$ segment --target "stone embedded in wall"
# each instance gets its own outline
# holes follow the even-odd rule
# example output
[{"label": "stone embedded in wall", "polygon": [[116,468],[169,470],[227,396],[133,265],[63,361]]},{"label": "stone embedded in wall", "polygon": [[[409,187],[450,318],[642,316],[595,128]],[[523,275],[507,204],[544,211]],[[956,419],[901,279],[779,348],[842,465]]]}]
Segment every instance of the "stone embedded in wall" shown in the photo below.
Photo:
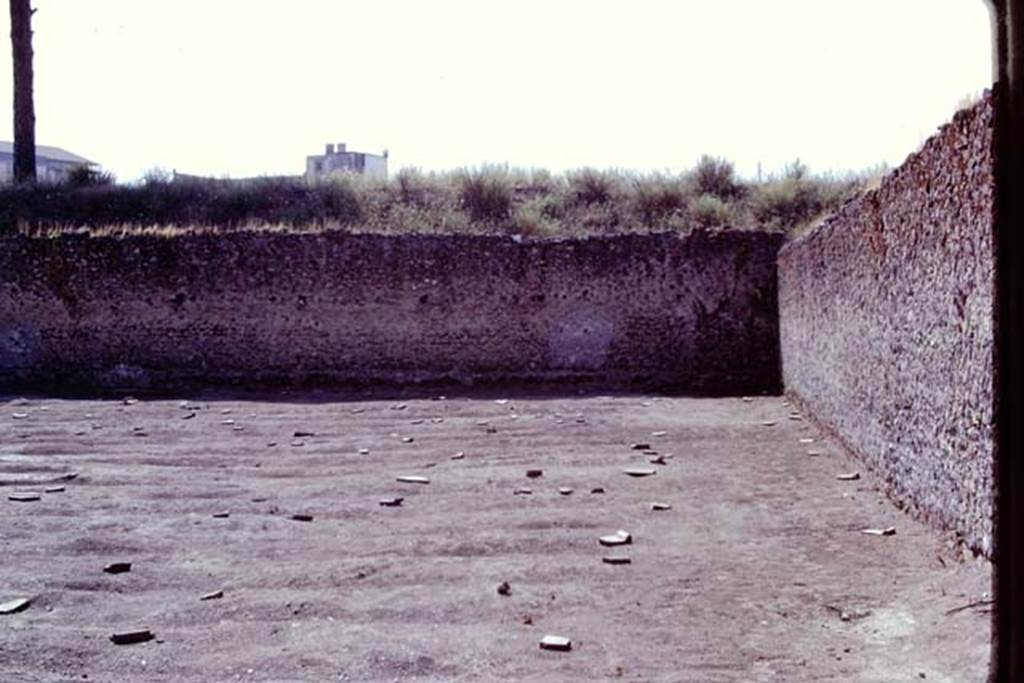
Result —
[{"label": "stone embedded in wall", "polygon": [[992,548],[993,420],[993,300],[994,294],[992,97],[987,95],[978,105],[961,112],[878,187],[846,204],[816,229],[784,246],[779,257],[780,334],[785,386],[883,477],[891,494],[924,517],[963,536],[970,546],[989,555]]},{"label": "stone embedded in wall", "polygon": [[453,381],[593,381],[605,384],[644,384],[708,393],[777,391],[779,384],[775,259],[781,235],[737,231],[683,235],[668,233],[522,243],[496,236],[465,236],[235,233],[216,235],[103,237],[67,235],[52,239],[5,238],[0,246],[0,379],[4,385],[165,388],[177,385]]}]

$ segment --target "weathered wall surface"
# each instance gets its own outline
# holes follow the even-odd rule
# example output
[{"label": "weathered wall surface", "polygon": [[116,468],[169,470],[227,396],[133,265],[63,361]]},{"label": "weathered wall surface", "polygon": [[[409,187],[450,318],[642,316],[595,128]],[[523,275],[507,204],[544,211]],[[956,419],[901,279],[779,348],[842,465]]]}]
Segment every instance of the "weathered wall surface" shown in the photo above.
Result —
[{"label": "weathered wall surface", "polygon": [[709,394],[780,389],[775,258],[782,239],[776,235],[734,232],[686,236],[663,234],[521,244],[503,237],[240,233],[216,236],[97,238],[66,236],[54,239],[11,238],[0,241],[0,382],[7,386],[164,387],[189,383],[402,382],[444,380],[595,380],[606,383],[649,383]]},{"label": "weathered wall surface", "polygon": [[959,114],[878,188],[854,200],[813,231],[782,248],[779,265],[780,331],[785,385],[823,422],[830,426],[886,480],[894,497],[943,527],[958,531],[973,548],[991,552],[993,440],[993,212],[992,103],[990,98]]}]

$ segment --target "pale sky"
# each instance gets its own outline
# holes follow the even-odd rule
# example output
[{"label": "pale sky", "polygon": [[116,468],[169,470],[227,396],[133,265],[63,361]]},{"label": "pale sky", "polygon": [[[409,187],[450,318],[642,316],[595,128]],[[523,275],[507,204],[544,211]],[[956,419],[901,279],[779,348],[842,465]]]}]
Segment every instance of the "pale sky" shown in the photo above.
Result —
[{"label": "pale sky", "polygon": [[[991,84],[990,24],[984,0],[505,0],[34,0],[37,143],[59,146],[89,158],[128,182],[153,167],[220,176],[302,173],[306,154],[321,154],[326,142],[347,142],[350,150],[379,153],[387,147],[391,172],[408,165],[435,171],[492,162],[562,171],[585,166],[674,171],[690,168],[702,153],[729,158],[744,175],[777,170],[797,157],[816,171],[859,169],[885,162],[895,167],[953,113],[960,102]],[[0,139],[12,140],[10,42],[0,67],[0,91],[8,113],[0,126]],[[0,34],[9,39],[9,13],[0,11]]]}]

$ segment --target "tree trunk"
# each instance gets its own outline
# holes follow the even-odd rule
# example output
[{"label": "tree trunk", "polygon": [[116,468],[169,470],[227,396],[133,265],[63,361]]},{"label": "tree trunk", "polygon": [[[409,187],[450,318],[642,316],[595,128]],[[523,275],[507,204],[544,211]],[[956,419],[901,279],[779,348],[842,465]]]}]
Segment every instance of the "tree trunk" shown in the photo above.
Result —
[{"label": "tree trunk", "polygon": [[31,0],[10,0],[11,26],[11,35],[13,54],[14,84],[13,102],[14,106],[14,152],[13,175],[16,183],[30,183],[36,180],[35,118],[33,96],[33,60],[31,18],[34,11],[31,7]]}]

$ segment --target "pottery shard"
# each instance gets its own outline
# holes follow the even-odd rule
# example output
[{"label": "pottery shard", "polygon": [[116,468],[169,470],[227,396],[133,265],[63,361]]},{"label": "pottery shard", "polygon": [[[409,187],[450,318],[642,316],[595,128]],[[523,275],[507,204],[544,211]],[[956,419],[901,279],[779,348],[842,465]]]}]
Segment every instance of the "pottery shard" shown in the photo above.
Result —
[{"label": "pottery shard", "polygon": [[229,518],[230,516],[230,512],[226,511],[218,511],[220,512],[213,513],[212,516],[214,518]]},{"label": "pottery shard", "polygon": [[560,487],[558,490],[559,494],[566,496],[570,495],[573,493],[573,489],[569,487]]},{"label": "pottery shard", "polygon": [[532,489],[526,488],[518,488],[513,491],[514,495],[532,495]]},{"label": "pottery shard", "polygon": [[403,475],[396,477],[396,481],[401,483],[422,484],[429,484],[430,480],[426,477],[418,476]]},{"label": "pottery shard", "polygon": [[651,449],[651,445],[648,443],[635,443],[630,446],[634,450],[638,450],[645,451]]},{"label": "pottery shard", "polygon": [[540,478],[543,474],[543,469],[530,469],[526,471],[526,476],[529,478]]},{"label": "pottery shard", "polygon": [[153,639],[155,637],[150,630],[145,628],[133,630],[117,632],[111,635],[110,639],[113,643],[121,645],[145,642]]},{"label": "pottery shard", "polygon": [[363,455],[368,455],[371,451],[367,448],[359,448],[358,450],[358,454]]},{"label": "pottery shard", "polygon": [[400,506],[405,498],[399,497],[392,497],[390,498],[386,498],[379,501],[380,506],[392,507],[396,507]]},{"label": "pottery shard", "polygon": [[884,528],[875,528],[863,529],[861,533],[869,535],[882,536],[888,536],[895,535],[896,531],[895,527],[888,527]]},{"label": "pottery shard", "polygon": [[667,436],[667,431],[655,431],[651,433],[651,436],[656,437],[662,437]]},{"label": "pottery shard", "polygon": [[602,558],[602,562],[606,564],[615,565],[620,565],[631,564],[631,558],[624,556],[606,556]]},{"label": "pottery shard", "polygon": [[664,511],[671,510],[671,505],[666,503],[660,502],[654,502],[650,504],[653,511]]},{"label": "pottery shard", "polygon": [[114,574],[126,573],[131,571],[132,563],[130,562],[114,562],[105,566],[103,570],[105,573]]},{"label": "pottery shard", "polygon": [[859,472],[851,472],[849,473],[842,473],[837,475],[836,479],[843,481],[850,481],[859,480],[860,478]]},{"label": "pottery shard", "polygon": [[602,494],[606,493],[606,491],[604,487],[599,486],[591,489],[591,494]]},{"label": "pottery shard", "polygon": [[8,495],[8,500],[19,502],[29,502],[38,501],[41,499],[41,495],[36,492],[13,492]]},{"label": "pottery shard", "polygon": [[311,514],[298,513],[291,515],[290,519],[295,521],[308,522],[312,522],[314,518]]},{"label": "pottery shard", "polygon": [[571,640],[562,636],[546,635],[540,641],[540,649],[559,651],[571,651]]},{"label": "pottery shard", "polygon": [[633,477],[645,477],[655,475],[657,470],[648,468],[631,468],[623,471],[626,475]]},{"label": "pottery shard", "polygon": [[199,597],[202,602],[203,601],[218,599],[222,598],[224,594],[222,590],[218,590],[213,592],[205,594]]},{"label": "pottery shard", "polygon": [[465,453],[461,451],[458,452],[451,456],[451,460],[460,460],[465,458]]},{"label": "pottery shard", "polygon": [[604,546],[613,547],[611,546],[627,545],[632,543],[632,538],[630,534],[623,530],[619,530],[614,534],[603,536],[599,538],[599,543]]},{"label": "pottery shard", "polygon": [[30,605],[32,599],[26,598],[18,598],[6,602],[0,603],[0,614],[11,614],[16,613],[25,609]]}]

